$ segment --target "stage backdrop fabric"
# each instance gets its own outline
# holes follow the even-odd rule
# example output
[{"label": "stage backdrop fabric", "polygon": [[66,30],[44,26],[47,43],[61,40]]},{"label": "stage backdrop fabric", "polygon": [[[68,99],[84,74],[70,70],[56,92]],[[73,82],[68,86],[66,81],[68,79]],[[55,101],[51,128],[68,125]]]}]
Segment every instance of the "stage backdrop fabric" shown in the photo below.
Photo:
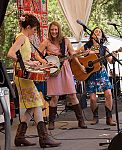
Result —
[{"label": "stage backdrop fabric", "polygon": [[[47,0],[30,0],[32,1],[26,0],[17,0],[17,4],[19,13],[19,17],[24,13],[30,13],[36,16],[40,22],[41,37],[41,41],[43,41],[43,39],[47,37],[48,27],[47,23],[48,25],[47,9]],[[30,41],[33,43],[36,48],[38,48],[40,43],[40,40],[37,35],[33,35],[33,37],[31,37]],[[32,45],[32,56],[34,59],[35,55],[35,50],[36,50]]]},{"label": "stage backdrop fabric", "polygon": [[83,29],[81,25],[77,24],[76,20],[79,19],[80,19],[85,23],[83,24],[87,24],[91,10],[93,0],[58,0],[61,7],[66,18],[71,29],[74,34],[74,36],[78,39],[76,40],[80,40],[81,38],[82,33]]}]

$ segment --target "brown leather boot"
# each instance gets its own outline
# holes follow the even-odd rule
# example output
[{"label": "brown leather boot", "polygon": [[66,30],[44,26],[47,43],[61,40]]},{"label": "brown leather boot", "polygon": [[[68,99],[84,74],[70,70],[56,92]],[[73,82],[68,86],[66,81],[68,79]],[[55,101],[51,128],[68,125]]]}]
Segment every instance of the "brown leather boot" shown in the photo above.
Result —
[{"label": "brown leather boot", "polygon": [[62,143],[60,142],[59,142],[52,137],[48,135],[47,129],[45,123],[41,121],[40,121],[37,126],[38,136],[39,134],[39,143],[41,148],[52,147],[56,147],[60,145]]},{"label": "brown leather boot", "polygon": [[15,142],[15,146],[23,146],[21,145],[27,146],[31,146],[36,145],[36,143],[32,143],[28,141],[25,139],[25,135],[27,128],[27,123],[25,122],[21,122],[18,126],[17,132],[15,137],[14,144]]},{"label": "brown leather boot", "polygon": [[106,114],[106,124],[112,126],[116,126],[116,124],[117,123],[113,122],[112,117],[112,111],[108,110],[110,109],[105,106]]},{"label": "brown leather boot", "polygon": [[76,117],[78,121],[78,127],[83,128],[81,129],[86,129],[87,127],[85,124],[82,114],[82,110],[80,104],[75,104],[77,105],[72,105],[72,107],[75,113]]},{"label": "brown leather boot", "polygon": [[112,126],[116,126],[116,124],[117,123],[113,122],[112,117],[108,117],[107,119],[106,117],[106,124]]},{"label": "brown leather boot", "polygon": [[54,130],[55,126],[54,122],[55,122],[56,115],[57,111],[57,107],[53,107],[49,106],[49,122],[48,129],[50,130]]},{"label": "brown leather boot", "polygon": [[94,125],[98,123],[99,122],[98,113],[98,105],[94,111],[92,109],[93,115],[93,121],[92,119],[91,125]]}]

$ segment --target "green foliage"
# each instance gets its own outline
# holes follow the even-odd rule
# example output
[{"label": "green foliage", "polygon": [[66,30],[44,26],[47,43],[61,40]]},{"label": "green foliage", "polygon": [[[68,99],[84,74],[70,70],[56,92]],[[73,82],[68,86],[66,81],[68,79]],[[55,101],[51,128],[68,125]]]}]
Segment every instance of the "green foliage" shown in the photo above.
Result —
[{"label": "green foliage", "polygon": [[16,33],[17,33],[18,27],[17,29],[18,24],[17,13],[16,0],[10,0],[10,1],[7,8],[6,14],[4,20],[4,21],[1,28],[0,29],[1,36],[0,37],[0,55],[3,62],[7,64],[7,67],[12,66],[12,61],[11,63],[10,59],[6,58],[7,53],[9,49],[11,46],[11,45]]},{"label": "green foliage", "polygon": [[[106,33],[106,34],[119,36],[117,31],[114,28],[114,27],[107,24],[108,21],[114,22],[121,25],[122,23],[122,0],[93,0],[93,3],[91,13],[88,24],[88,26],[92,29],[97,26],[101,27]],[[120,28],[118,29],[121,33],[122,30],[122,27],[118,27]]]},{"label": "green foliage", "polygon": [[[105,32],[110,35],[115,35],[119,36],[117,32],[114,28],[115,27],[107,25],[108,20],[109,21],[114,22],[118,24],[122,25],[122,0],[93,0],[92,10],[91,13],[88,24],[89,28],[92,29],[97,26],[98,26],[102,27]],[[7,53],[11,45],[16,33],[19,31],[18,26],[18,15],[16,3],[16,0],[10,0],[7,8],[6,17],[5,15],[4,21],[0,29],[0,59],[4,62],[5,62],[7,67],[11,67],[13,62],[6,58]],[[55,20],[56,21],[57,21],[61,24],[63,32],[64,35],[67,36],[71,37],[72,35],[71,31],[68,25],[64,15],[59,5],[58,4],[58,0],[48,0],[48,23],[49,23]],[[122,27],[121,27],[118,28],[118,29],[122,35],[121,30],[122,32]],[[44,1],[46,0],[42,0]]]},{"label": "green foliage", "polygon": [[72,35],[72,34],[71,30],[70,30],[66,19],[58,3],[58,0],[48,0],[48,21],[49,23],[53,21],[57,21],[61,24],[63,33],[65,36],[71,37]]}]

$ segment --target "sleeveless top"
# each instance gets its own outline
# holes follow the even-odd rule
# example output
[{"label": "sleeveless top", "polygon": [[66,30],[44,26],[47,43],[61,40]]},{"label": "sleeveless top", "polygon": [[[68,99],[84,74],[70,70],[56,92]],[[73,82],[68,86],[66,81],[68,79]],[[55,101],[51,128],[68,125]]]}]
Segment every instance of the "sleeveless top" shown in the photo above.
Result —
[{"label": "sleeveless top", "polygon": [[[14,81],[16,85],[18,91],[19,99],[19,104],[21,109],[24,108],[31,108],[35,107],[42,106],[42,103],[43,97],[42,93],[38,94],[40,93],[38,92],[36,87],[35,86],[34,82],[31,80],[26,79],[17,77],[14,74]],[[23,60],[30,60],[31,56],[31,50],[30,43],[28,37],[26,37],[25,40],[24,44],[21,46],[20,51]],[[16,36],[16,40],[19,36],[23,35],[26,36],[22,33],[20,33]],[[19,63],[17,63],[18,68],[19,67]]]}]

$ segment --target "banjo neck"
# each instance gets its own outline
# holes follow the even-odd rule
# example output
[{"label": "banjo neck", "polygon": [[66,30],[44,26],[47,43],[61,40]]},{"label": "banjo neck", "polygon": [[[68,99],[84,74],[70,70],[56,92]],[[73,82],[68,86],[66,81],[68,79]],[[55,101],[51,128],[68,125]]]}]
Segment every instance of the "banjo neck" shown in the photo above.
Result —
[{"label": "banjo neck", "polygon": [[87,53],[86,51],[82,51],[81,53],[70,55],[72,56],[65,56],[61,58],[60,57],[60,62],[63,62],[64,60],[71,59],[75,57],[80,57],[88,54]]}]

